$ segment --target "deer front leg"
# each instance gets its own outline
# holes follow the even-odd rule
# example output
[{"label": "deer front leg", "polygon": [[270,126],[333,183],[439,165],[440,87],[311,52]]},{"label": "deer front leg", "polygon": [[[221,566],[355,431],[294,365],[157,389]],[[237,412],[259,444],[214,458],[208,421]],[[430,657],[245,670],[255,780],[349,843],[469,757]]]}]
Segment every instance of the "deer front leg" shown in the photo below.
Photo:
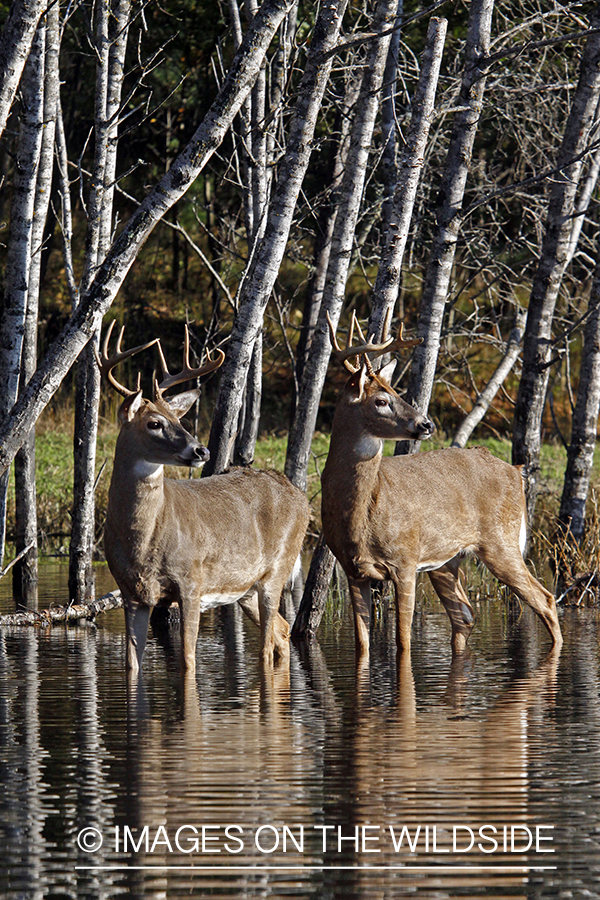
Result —
[{"label": "deer front leg", "polygon": [[130,600],[125,600],[126,647],[126,667],[129,674],[135,677],[139,673],[146,644],[150,614],[150,607]]},{"label": "deer front leg", "polygon": [[182,670],[188,673],[193,674],[196,668],[196,651],[201,613],[200,612],[200,597],[193,596],[182,598],[179,603],[180,609],[180,630],[182,646],[181,664]]},{"label": "deer front leg", "polygon": [[357,661],[369,656],[371,611],[372,605],[370,580],[360,581],[348,578],[351,599],[353,607],[355,634],[355,646]]},{"label": "deer front leg", "polygon": [[396,604],[397,646],[399,653],[409,653],[411,646],[411,633],[415,602],[416,572],[414,568],[404,567],[402,571],[392,576],[395,590]]}]

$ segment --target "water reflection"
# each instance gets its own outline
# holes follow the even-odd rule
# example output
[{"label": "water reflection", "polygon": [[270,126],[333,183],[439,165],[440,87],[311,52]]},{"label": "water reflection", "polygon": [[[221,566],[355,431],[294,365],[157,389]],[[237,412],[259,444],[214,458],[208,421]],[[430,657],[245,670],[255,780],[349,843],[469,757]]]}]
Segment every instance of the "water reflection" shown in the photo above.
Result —
[{"label": "water reflection", "polygon": [[[196,678],[180,679],[176,632],[158,634],[148,645],[142,684],[128,691],[123,670],[124,640],[119,613],[96,629],[6,629],[0,632],[0,814],[3,854],[1,897],[176,898],[191,893],[221,897],[389,898],[408,895],[427,897],[508,897],[593,896],[598,894],[600,745],[598,685],[598,622],[595,612],[573,611],[564,617],[565,647],[560,657],[544,655],[547,642],[529,617],[512,624],[499,604],[481,608],[472,654],[455,664],[450,659],[444,614],[428,608],[417,620],[413,661],[396,663],[385,614],[377,626],[370,670],[355,673],[350,619],[326,622],[318,643],[301,655],[293,651],[290,673],[262,679],[257,661],[257,635],[237,617],[208,617],[203,624]],[[555,854],[535,852],[535,826],[548,826],[538,849],[555,849]],[[534,835],[534,846],[524,853],[528,830]],[[92,852],[94,836],[102,836],[103,846]],[[516,852],[510,852],[511,828]]]}]

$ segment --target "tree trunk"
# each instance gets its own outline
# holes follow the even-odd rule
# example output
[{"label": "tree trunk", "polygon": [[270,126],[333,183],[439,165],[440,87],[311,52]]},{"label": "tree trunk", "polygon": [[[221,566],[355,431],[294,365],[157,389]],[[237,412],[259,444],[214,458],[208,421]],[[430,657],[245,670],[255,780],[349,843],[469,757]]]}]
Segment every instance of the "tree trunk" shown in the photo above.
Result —
[{"label": "tree trunk", "polygon": [[[328,189],[328,200],[321,208],[316,238],[313,269],[309,282],[303,312],[302,325],[296,353],[296,376],[297,384],[301,383],[305,366],[308,361],[324,292],[338,206],[338,195],[347,160],[349,145],[349,134],[355,105],[358,99],[360,88],[360,77],[349,75],[341,112],[338,116],[338,122],[336,130],[338,136],[331,155],[330,175],[327,179]],[[294,413],[298,399],[296,395],[294,403]]]},{"label": "tree trunk", "polygon": [[249,92],[265,54],[281,20],[288,10],[291,0],[265,0],[233,61],[222,88],[193,137],[155,188],[140,205],[123,230],[112,244],[104,262],[97,271],[89,290],[80,299],[78,306],[38,367],[25,392],[12,409],[8,418],[0,427],[0,475],[5,472],[25,438],[48,403],[84,346],[98,329],[137,254],[157,223],[187,190],[220,144]]},{"label": "tree trunk", "polygon": [[315,126],[332,64],[332,51],[336,46],[347,0],[334,0],[321,8],[315,28],[290,130],[285,158],[279,171],[277,186],[270,204],[265,233],[247,271],[241,293],[239,309],[233,327],[226,359],[222,369],[221,383],[209,441],[210,459],[204,468],[206,474],[222,472],[227,466],[235,437],[241,401],[256,337],[262,326],[264,312],[281,264],[298,195],[309,163]]},{"label": "tree trunk", "polygon": [[398,179],[397,174],[397,153],[396,132],[397,122],[395,101],[397,86],[398,60],[401,33],[400,26],[403,15],[404,0],[398,0],[395,26],[395,30],[390,42],[384,76],[383,96],[381,108],[382,147],[383,199],[381,215],[381,230],[383,235],[387,234],[388,225],[391,219],[394,193]]},{"label": "tree trunk", "polygon": [[372,308],[368,332],[375,335],[376,341],[381,339],[383,326],[387,313],[394,311],[401,283],[402,262],[407,241],[431,123],[435,112],[435,99],[447,27],[447,22],[443,19],[431,18],[429,25],[425,48],[421,62],[421,72],[414,98],[411,122],[404,149],[398,167],[398,177],[394,192],[390,217],[386,227],[386,237],[373,293]]},{"label": "tree trunk", "polygon": [[40,19],[48,5],[47,0],[18,0],[12,4],[0,38],[0,136],[2,136],[22,74]]},{"label": "tree trunk", "polygon": [[[33,221],[36,193],[36,183],[41,149],[43,126],[43,83],[45,36],[45,24],[37,31],[31,47],[31,52],[23,73],[21,117],[13,198],[12,202],[5,279],[4,309],[0,326],[0,382],[3,386],[0,396],[0,425],[7,425],[11,408],[18,396],[32,249]],[[0,568],[3,560],[6,529],[6,498],[8,483],[8,471],[0,480]],[[32,429],[28,429],[24,439]]]},{"label": "tree trunk", "polygon": [[[24,389],[35,371],[37,363],[37,328],[44,234],[51,192],[54,154],[54,141],[59,89],[58,57],[60,40],[59,27],[59,3],[51,5],[46,15],[43,85],[43,129],[33,217],[31,265],[29,277],[21,369],[20,392]],[[23,604],[32,605],[37,602],[38,557],[35,464],[35,432],[33,428],[24,445],[15,458],[16,553],[20,554],[29,548],[13,568],[13,593]]]},{"label": "tree trunk", "polygon": [[[95,136],[95,154],[88,208],[88,224],[84,270],[79,294],[85,293],[92,281],[95,272],[104,260],[110,244],[113,216],[113,205],[118,137],[118,123],[130,11],[130,0],[117,0],[111,8],[110,0],[103,0],[97,5],[96,47],[98,63],[96,83]],[[74,478],[71,539],[69,557],[69,598],[77,602],[93,598],[95,591],[93,561],[95,526],[95,500],[94,495],[96,450],[100,393],[100,377],[93,348],[99,341],[99,331],[82,353],[77,365],[74,433]]]},{"label": "tree trunk", "polygon": [[[435,237],[425,276],[417,330],[417,335],[424,341],[414,349],[407,395],[408,402],[414,402],[423,413],[427,412],[432,391],[439,350],[445,305],[449,294],[452,271],[461,223],[461,213],[474,142],[481,114],[488,62],[493,6],[493,0],[474,0],[471,4],[466,46],[465,66],[457,105],[459,109],[455,116],[439,195],[443,202],[437,212],[438,231]],[[398,443],[396,453],[407,453],[417,451],[421,442],[403,441]]]},{"label": "tree trunk", "polygon": [[249,466],[253,463],[255,449],[259,426],[262,395],[262,335],[260,332],[254,345],[250,367],[244,393],[244,399],[240,412],[240,419],[234,457],[234,465]]},{"label": "tree trunk", "polygon": [[[393,308],[398,292],[402,259],[431,119],[447,24],[446,20],[432,19],[429,26],[420,79],[415,96],[414,110],[407,145],[400,167],[400,179],[394,194],[394,212],[390,224],[383,257],[374,292],[374,303],[370,331],[383,328],[386,308]],[[294,640],[310,640],[317,629],[325,608],[329,584],[335,561],[334,557],[322,538],[314,552],[301,604],[292,633]],[[297,444],[305,456],[300,456],[301,465],[286,465],[286,473],[292,480],[297,477],[302,487],[306,480],[309,442],[297,440]],[[340,205],[336,221],[344,224],[351,223],[349,206]],[[315,368],[313,362],[314,347],[305,377],[315,378]],[[306,417],[308,428],[314,429],[317,408],[313,405],[313,417]],[[327,366],[331,349],[329,342],[321,352]],[[340,253],[334,237],[334,248],[332,252],[334,264]],[[332,298],[330,294],[325,301],[331,310]],[[345,173],[351,174],[349,159]],[[315,397],[316,392],[309,391],[309,396]],[[328,279],[328,288],[334,279]],[[401,224],[396,230],[396,222]]]},{"label": "tree trunk", "polygon": [[599,253],[589,303],[584,335],[584,341],[577,397],[572,423],[572,428],[559,515],[564,531],[568,529],[576,541],[580,541],[584,533],[586,505],[596,443],[598,417],[600,406],[600,241],[598,241]]},{"label": "tree trunk", "polygon": [[523,465],[527,497],[528,518],[531,523],[536,504],[541,440],[541,428],[552,354],[552,323],[555,306],[567,261],[572,230],[572,216],[583,163],[582,159],[571,162],[586,149],[600,93],[600,5],[596,3],[590,26],[596,31],[589,35],[582,56],[579,79],[558,157],[557,166],[562,172],[553,178],[549,197],[547,222],[538,265],[531,291],[523,350],[523,369],[515,409],[513,433],[513,463]]},{"label": "tree trunk", "polygon": [[515,364],[520,354],[527,314],[526,310],[519,308],[516,313],[515,323],[508,340],[504,354],[500,363],[485,388],[479,395],[471,410],[462,422],[455,435],[451,445],[453,447],[464,448],[474,429],[484,417],[498,391]]},{"label": "tree trunk", "polygon": [[326,314],[337,328],[342,308],[369,157],[390,39],[389,29],[395,18],[398,0],[378,0],[371,30],[380,37],[371,43],[364,67],[360,93],[351,132],[350,145],[341,187],[324,292],[317,326],[312,341],[310,354],[304,369],[297,406],[288,441],[285,472],[293,483],[305,491],[312,438],[315,428],[318,409],[331,352]]}]

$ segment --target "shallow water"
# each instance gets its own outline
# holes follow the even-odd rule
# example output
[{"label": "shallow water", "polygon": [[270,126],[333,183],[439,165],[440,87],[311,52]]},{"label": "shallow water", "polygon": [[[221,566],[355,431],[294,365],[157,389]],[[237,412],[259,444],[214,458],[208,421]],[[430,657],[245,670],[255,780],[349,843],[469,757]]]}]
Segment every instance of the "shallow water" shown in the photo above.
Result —
[{"label": "shallow water", "polygon": [[[416,615],[412,664],[396,665],[389,618],[384,609],[375,629],[370,671],[356,673],[348,612],[328,616],[309,655],[292,654],[290,677],[260,678],[257,630],[237,616],[207,615],[203,621],[196,679],[181,681],[176,630],[151,638],[144,658],[143,684],[128,692],[124,671],[122,611],[99,617],[97,627],[0,629],[0,823],[2,846],[0,894],[3,898],[177,898],[188,896],[267,898],[520,897],[600,897],[600,731],[598,613],[587,610],[567,610],[561,619],[566,644],[559,658],[547,658],[548,640],[528,610],[521,614],[500,603],[481,603],[468,657],[452,664],[446,616],[434,602],[422,605]],[[40,591],[40,607],[64,596],[64,567],[58,566]],[[12,611],[4,584],[0,612]]]}]

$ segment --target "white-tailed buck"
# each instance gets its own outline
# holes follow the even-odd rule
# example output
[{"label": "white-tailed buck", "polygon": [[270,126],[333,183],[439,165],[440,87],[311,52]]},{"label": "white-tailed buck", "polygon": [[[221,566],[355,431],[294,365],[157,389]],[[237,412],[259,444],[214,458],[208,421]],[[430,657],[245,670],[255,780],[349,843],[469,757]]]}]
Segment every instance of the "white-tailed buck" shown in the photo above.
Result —
[{"label": "white-tailed buck", "polygon": [[322,519],[324,538],[348,577],[354,612],[357,655],[368,653],[372,579],[393,581],[396,599],[398,644],[401,651],[409,651],[417,572],[426,571],[450,618],[453,652],[463,651],[474,622],[473,610],[458,577],[462,557],[473,552],[502,583],[539,614],[556,647],[563,643],[553,595],[531,575],[523,560],[526,531],[526,512],[523,481],[520,469],[494,457],[485,448],[439,450],[398,457],[383,457],[383,439],[424,439],[435,431],[432,422],[400,398],[390,384],[395,361],[375,372],[370,359],[418,343],[400,337],[377,344],[366,341],[359,327],[361,344],[353,347],[354,317],[346,348],[341,349],[329,322],[334,355],[351,371],[335,413],[328,457],[322,475]]},{"label": "white-tailed buck", "polygon": [[[147,637],[149,618],[152,608],[177,602],[181,612],[182,667],[194,671],[200,613],[214,607],[239,601],[243,609],[262,629],[262,663],[271,667],[274,658],[289,659],[289,625],[278,613],[281,592],[298,559],[309,519],[309,506],[305,495],[280,474],[240,468],[208,479],[180,480],[164,478],[163,465],[201,467],[209,457],[208,451],[179,423],[199,395],[195,389],[170,397],[163,396],[168,388],[208,373],[223,364],[223,352],[200,368],[189,367],[189,337],[186,329],[183,371],[170,376],[158,339],[122,353],[120,334],[114,355],[108,356],[112,324],[106,335],[99,364],[102,373],[124,399],[118,413],[120,428],[116,446],[105,528],[105,549],[109,568],[121,590],[125,608],[128,670],[139,671]],[[155,381],[153,401],[144,398],[140,388],[132,392],[116,381],[111,370],[120,362],[156,342],[163,371],[161,384]]]}]

